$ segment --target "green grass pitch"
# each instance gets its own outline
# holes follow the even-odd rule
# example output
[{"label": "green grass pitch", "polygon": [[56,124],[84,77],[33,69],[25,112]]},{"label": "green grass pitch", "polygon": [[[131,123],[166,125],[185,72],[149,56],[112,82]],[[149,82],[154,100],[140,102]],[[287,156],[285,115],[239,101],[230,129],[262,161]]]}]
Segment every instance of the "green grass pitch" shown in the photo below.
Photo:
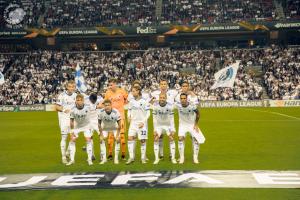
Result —
[{"label": "green grass pitch", "polygon": [[[0,174],[33,173],[68,172],[132,171],[186,170],[300,170],[300,108],[214,108],[212,109],[201,109],[201,116],[199,125],[206,138],[206,143],[200,146],[200,153],[199,158],[200,164],[196,165],[192,163],[192,151],[190,137],[187,138],[186,149],[186,163],[182,165],[173,165],[167,158],[156,166],[152,164],[154,159],[151,121],[149,126],[150,132],[147,148],[147,155],[150,160],[148,164],[142,165],[139,159],[139,148],[137,148],[137,160],[133,165],[127,166],[123,160],[118,166],[110,162],[103,166],[98,165],[99,159],[99,145],[98,138],[94,138],[95,152],[98,160],[91,167],[86,164],[86,153],[80,150],[85,143],[82,135],[77,143],[76,164],[72,166],[65,166],[61,164],[60,147],[59,149],[60,135],[56,112],[32,112],[0,113]],[[158,189],[106,189],[84,190],[56,190],[34,191],[18,191],[0,192],[0,199],[60,199],[64,198],[73,199],[146,199],[160,198],[181,199],[300,199],[300,189],[228,189],[196,188],[182,189],[178,188]],[[165,158],[169,154],[167,137],[164,138]]]}]

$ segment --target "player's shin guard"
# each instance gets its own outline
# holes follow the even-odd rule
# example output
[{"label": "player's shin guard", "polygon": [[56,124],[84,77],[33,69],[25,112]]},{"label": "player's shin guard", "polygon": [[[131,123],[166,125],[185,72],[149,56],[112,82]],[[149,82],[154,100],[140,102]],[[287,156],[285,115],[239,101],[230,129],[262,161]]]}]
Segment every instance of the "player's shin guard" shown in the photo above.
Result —
[{"label": "player's shin guard", "polygon": [[129,155],[129,159],[135,160],[134,159],[134,151],[135,141],[134,140],[130,140],[129,142],[128,140],[128,147]]},{"label": "player's shin guard", "polygon": [[170,147],[171,159],[175,159],[175,142],[174,141],[170,141]]},{"label": "player's shin guard", "polygon": [[66,149],[67,137],[69,137],[65,134],[66,135],[61,135],[61,140],[60,145],[62,157],[63,158],[67,157],[66,156]]},{"label": "player's shin guard", "polygon": [[120,143],[119,142],[115,142],[115,160],[119,160],[118,159],[120,148]]},{"label": "player's shin guard", "polygon": [[94,157],[94,143],[92,138],[90,142],[91,142],[92,157],[93,155]]},{"label": "player's shin guard", "polygon": [[135,159],[136,145],[136,141],[134,139],[133,146],[133,153],[134,151],[133,155],[133,159]]},{"label": "player's shin guard", "polygon": [[154,142],[154,148],[155,160],[159,160],[159,142]]},{"label": "player's shin guard", "polygon": [[141,160],[144,161],[146,160],[146,141],[142,143],[141,144]]},{"label": "player's shin guard", "polygon": [[123,156],[124,155],[125,157],[126,151],[126,144],[125,135],[126,134],[122,133],[120,135],[121,151]]},{"label": "player's shin guard", "polygon": [[76,150],[75,142],[74,141],[70,141],[69,145],[70,153],[70,161],[73,162],[74,162]]},{"label": "player's shin guard", "polygon": [[92,159],[93,150],[92,149],[92,141],[87,141],[86,144],[87,148],[87,152],[88,160],[91,161]]},{"label": "player's shin guard", "polygon": [[163,138],[159,138],[159,153],[162,158],[164,155],[163,149],[164,151],[163,146]]},{"label": "player's shin guard", "polygon": [[105,141],[101,141],[100,144],[100,154],[101,160],[105,160],[106,158],[106,146]]},{"label": "player's shin guard", "polygon": [[179,150],[180,160],[184,160],[184,154],[185,142],[184,141],[180,141],[180,139],[178,143],[179,146]]},{"label": "player's shin guard", "polygon": [[112,155],[114,143],[114,136],[111,132],[108,137],[108,151],[109,155]]},{"label": "player's shin guard", "polygon": [[200,145],[194,138],[193,140],[193,154],[195,158],[198,158],[199,151],[200,147]]}]

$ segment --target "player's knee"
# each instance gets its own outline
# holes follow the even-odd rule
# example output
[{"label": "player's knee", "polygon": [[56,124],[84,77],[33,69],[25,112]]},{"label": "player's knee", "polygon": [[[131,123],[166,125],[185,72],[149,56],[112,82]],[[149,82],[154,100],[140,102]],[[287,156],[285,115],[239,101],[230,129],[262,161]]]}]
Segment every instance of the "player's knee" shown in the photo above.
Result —
[{"label": "player's knee", "polygon": [[114,135],[111,133],[109,133],[109,139],[113,139],[112,140],[114,139]]},{"label": "player's knee", "polygon": [[159,136],[155,131],[154,134],[154,141],[157,142],[158,142],[159,138]]},{"label": "player's knee", "polygon": [[91,142],[91,139],[93,138],[89,137],[85,137],[86,142]]},{"label": "player's knee", "polygon": [[125,135],[124,134],[120,134],[120,137],[121,141],[125,141]]},{"label": "player's knee", "polygon": [[135,138],[133,136],[129,136],[128,139],[128,141],[133,141]]},{"label": "player's knee", "polygon": [[179,141],[183,141],[184,139],[183,135],[182,137],[181,135],[179,138]]},{"label": "player's knee", "polygon": [[142,138],[141,143],[145,143],[146,141],[147,140],[143,139]]},{"label": "player's knee", "polygon": [[61,137],[61,141],[66,141],[68,137],[68,135],[62,135]]},{"label": "player's knee", "polygon": [[174,136],[171,134],[169,137],[169,141],[172,141],[170,142],[174,141]]},{"label": "player's knee", "polygon": [[199,145],[198,141],[195,139],[193,141],[194,145]]}]

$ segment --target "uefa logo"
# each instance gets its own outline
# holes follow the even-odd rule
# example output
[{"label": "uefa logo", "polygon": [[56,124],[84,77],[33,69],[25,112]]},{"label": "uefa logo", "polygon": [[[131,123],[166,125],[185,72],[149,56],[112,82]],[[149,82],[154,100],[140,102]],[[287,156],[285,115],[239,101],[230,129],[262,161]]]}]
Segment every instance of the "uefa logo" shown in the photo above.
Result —
[{"label": "uefa logo", "polygon": [[26,14],[23,8],[22,8],[17,4],[11,4],[5,8],[4,13],[4,18],[7,23],[7,27],[16,29],[17,28],[21,28],[22,26],[21,22],[22,22]]}]

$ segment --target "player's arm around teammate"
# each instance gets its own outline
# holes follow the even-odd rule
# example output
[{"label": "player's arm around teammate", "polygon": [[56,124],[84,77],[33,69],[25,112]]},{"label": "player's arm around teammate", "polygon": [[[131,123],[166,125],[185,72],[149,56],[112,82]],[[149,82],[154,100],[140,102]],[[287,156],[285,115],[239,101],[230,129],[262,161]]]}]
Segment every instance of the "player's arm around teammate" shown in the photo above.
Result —
[{"label": "player's arm around teammate", "polygon": [[75,90],[75,82],[72,80],[67,82],[66,86],[66,90],[59,95],[55,107],[58,112],[59,127],[60,127],[61,134],[60,149],[61,149],[62,161],[63,164],[67,164],[67,141],[68,135],[70,131],[70,114],[71,108],[75,105],[75,101],[76,95],[74,92]]}]

